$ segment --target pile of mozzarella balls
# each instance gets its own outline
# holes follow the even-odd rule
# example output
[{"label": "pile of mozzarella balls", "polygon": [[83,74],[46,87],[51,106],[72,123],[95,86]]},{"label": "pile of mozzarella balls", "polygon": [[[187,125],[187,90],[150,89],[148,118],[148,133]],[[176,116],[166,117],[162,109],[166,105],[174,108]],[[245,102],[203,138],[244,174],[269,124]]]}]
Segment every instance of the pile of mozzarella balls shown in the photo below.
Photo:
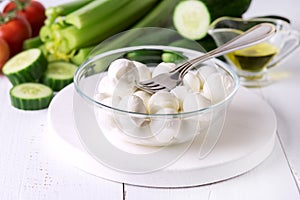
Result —
[{"label": "pile of mozzarella balls", "polygon": [[122,58],[116,60],[111,63],[108,69],[107,74],[103,74],[99,82],[97,91],[95,96],[95,100],[112,107],[132,112],[151,114],[172,114],[180,112],[188,112],[197,110],[208,107],[211,105],[223,100],[231,91],[232,81],[226,74],[222,73],[214,66],[203,66],[196,70],[191,70],[184,76],[182,85],[176,87],[169,92],[163,91],[159,91],[152,95],[136,87],[136,82],[148,80],[160,74],[168,72],[177,66],[173,63],[167,63],[163,62],[151,69],[142,63]]},{"label": "pile of mozzarella balls", "polygon": [[[111,63],[106,73],[102,73],[98,85],[94,100],[111,107],[135,113],[152,114],[173,114],[194,111],[208,107],[223,100],[232,91],[232,79],[225,73],[213,66],[203,66],[196,70],[189,71],[184,77],[182,85],[175,88],[169,92],[163,91],[156,92],[152,95],[136,87],[136,82],[148,80],[159,74],[168,72],[176,66],[174,63],[166,63],[162,62],[152,69],[142,63],[121,58],[116,60]],[[99,126],[107,130],[102,132],[111,138],[115,134],[117,138],[122,138],[133,143],[151,146],[159,146],[172,143],[180,143],[189,139],[209,125],[211,119],[204,115],[204,117],[195,116],[187,120],[186,118],[173,118],[169,119],[162,117],[147,117],[147,115],[121,114],[117,112],[106,112],[96,108],[96,115]]]}]

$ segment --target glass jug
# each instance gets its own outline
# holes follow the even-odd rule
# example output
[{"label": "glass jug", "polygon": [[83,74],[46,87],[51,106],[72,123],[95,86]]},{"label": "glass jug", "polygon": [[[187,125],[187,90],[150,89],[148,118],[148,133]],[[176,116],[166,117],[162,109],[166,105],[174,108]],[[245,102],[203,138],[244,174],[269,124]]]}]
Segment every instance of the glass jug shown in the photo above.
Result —
[{"label": "glass jug", "polygon": [[252,27],[260,23],[271,23],[275,25],[276,31],[274,35],[265,41],[256,45],[239,50],[233,52],[225,55],[225,58],[229,64],[235,68],[240,77],[241,84],[248,87],[259,87],[270,83],[270,81],[267,73],[268,69],[276,65],[294,51],[300,45],[300,35],[298,31],[292,29],[289,23],[281,19],[265,18],[255,18],[247,19],[228,17],[222,17],[215,20],[210,26],[208,32],[212,37],[218,46],[223,44]]}]

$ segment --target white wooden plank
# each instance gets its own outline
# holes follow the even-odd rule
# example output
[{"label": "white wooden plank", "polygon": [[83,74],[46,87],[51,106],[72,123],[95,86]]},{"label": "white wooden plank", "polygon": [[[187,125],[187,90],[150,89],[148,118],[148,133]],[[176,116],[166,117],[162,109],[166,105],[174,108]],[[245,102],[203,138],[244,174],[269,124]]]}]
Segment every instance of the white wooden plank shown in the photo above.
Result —
[{"label": "white wooden plank", "polygon": [[53,146],[49,146],[45,132],[47,116],[47,110],[35,111],[22,111],[15,109],[10,105],[9,96],[9,91],[10,85],[6,77],[0,76],[0,97],[1,101],[0,114],[0,199],[6,200],[13,199],[28,199],[32,200],[39,199],[94,199],[123,199],[123,185],[98,178],[79,170],[60,158],[53,150]]},{"label": "white wooden plank", "polygon": [[265,199],[279,200],[286,199],[299,199],[300,197],[288,165],[285,161],[285,158],[279,142],[277,141],[273,152],[261,165],[249,172],[235,178],[209,185],[184,189],[162,189],[139,187],[128,185],[125,186],[126,200],[149,199],[184,199],[193,200],[199,199],[222,200],[230,199],[231,200],[237,200],[244,199],[242,200]]},{"label": "white wooden plank", "polygon": [[300,68],[299,66],[300,60],[299,56],[300,50],[299,48],[291,57],[290,59],[283,63],[271,72],[273,75],[278,74],[285,74],[277,82],[273,84],[268,87],[262,89],[264,97],[269,103],[273,108],[277,116],[278,124],[278,132],[286,153],[288,159],[290,163],[291,167],[293,171],[299,187],[300,183],[300,156],[299,158],[300,147],[299,143],[300,139],[299,131],[300,129],[300,125],[299,121],[300,117],[300,104],[299,106],[300,98]]}]

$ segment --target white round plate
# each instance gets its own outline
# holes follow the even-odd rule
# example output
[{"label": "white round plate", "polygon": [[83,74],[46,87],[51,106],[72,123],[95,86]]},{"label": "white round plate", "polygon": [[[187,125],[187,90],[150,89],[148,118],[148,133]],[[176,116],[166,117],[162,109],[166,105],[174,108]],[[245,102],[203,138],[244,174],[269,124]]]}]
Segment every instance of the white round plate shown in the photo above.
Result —
[{"label": "white round plate", "polygon": [[[97,140],[98,135],[89,135],[89,132],[83,133],[77,132],[73,114],[73,104],[74,86],[71,84],[65,88],[54,97],[49,107],[48,118],[48,123],[49,135],[53,144],[53,150],[58,150],[58,155],[66,159],[77,167],[91,174],[110,180],[118,182],[136,185],[154,187],[187,187],[211,183],[228,179],[244,173],[252,169],[261,163],[272,151],[276,137],[276,117],[271,107],[259,97],[247,89],[241,87],[234,98],[229,108],[223,130],[217,143],[207,155],[199,157],[199,146],[201,146],[201,139],[195,139],[188,149],[174,162],[164,168],[146,173],[128,173],[119,169],[114,169],[102,159],[110,156],[110,149],[104,149],[102,145],[95,146],[95,140]],[[136,150],[143,152],[147,147],[138,146],[126,143],[119,142],[121,149],[127,148],[131,151]],[[110,159],[118,159],[126,161],[126,154],[113,157]],[[168,151],[173,152],[174,146]]]}]

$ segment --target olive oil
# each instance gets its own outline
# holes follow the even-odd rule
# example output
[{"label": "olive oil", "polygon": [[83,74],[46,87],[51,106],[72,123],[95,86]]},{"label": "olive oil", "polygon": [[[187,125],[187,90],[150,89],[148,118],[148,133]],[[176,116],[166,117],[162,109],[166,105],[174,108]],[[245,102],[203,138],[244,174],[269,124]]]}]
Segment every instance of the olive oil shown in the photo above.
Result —
[{"label": "olive oil", "polygon": [[256,45],[239,50],[233,52],[226,55],[229,60],[239,69],[251,72],[258,72],[264,69],[271,60],[278,52],[278,48],[270,43],[265,42],[257,45]]}]

